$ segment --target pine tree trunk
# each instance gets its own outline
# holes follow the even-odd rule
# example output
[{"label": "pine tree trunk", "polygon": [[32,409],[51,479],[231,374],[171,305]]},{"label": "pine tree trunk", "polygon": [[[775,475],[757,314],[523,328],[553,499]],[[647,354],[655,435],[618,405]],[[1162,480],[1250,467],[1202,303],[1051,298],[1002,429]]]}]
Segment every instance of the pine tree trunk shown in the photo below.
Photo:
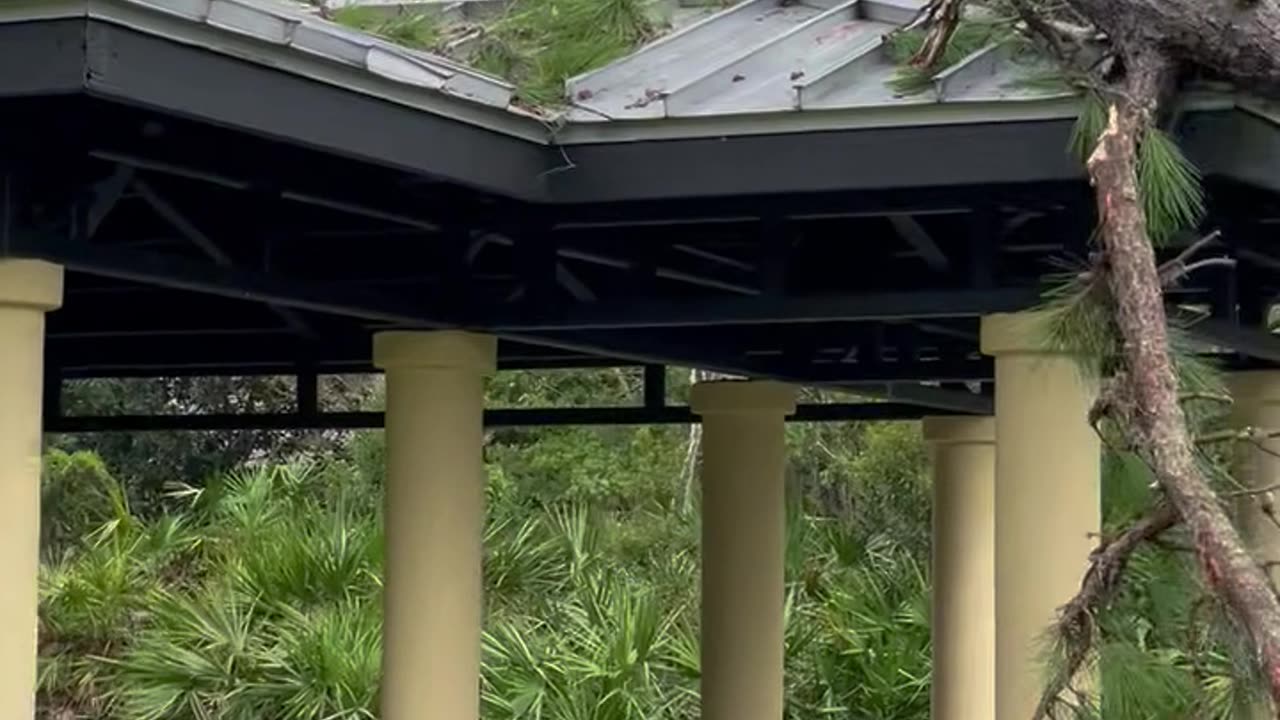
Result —
[{"label": "pine tree trunk", "polygon": [[1275,94],[1280,91],[1280,4],[1275,0],[1066,0],[1069,4],[1106,33],[1115,49],[1124,54],[1158,49],[1164,57],[1177,63],[1207,68],[1251,92]]},{"label": "pine tree trunk", "polygon": [[[1144,130],[1150,127],[1160,98],[1174,79],[1176,62],[1150,47],[1125,52],[1126,82],[1110,110],[1110,122],[1087,166],[1094,183],[1108,285],[1116,307],[1116,321],[1123,339],[1124,375],[1112,388],[1125,415],[1124,424],[1141,455],[1147,460],[1167,498],[1192,536],[1204,580],[1230,607],[1251,640],[1273,699],[1280,706],[1280,602],[1259,565],[1252,558],[1198,465],[1192,439],[1178,397],[1178,380],[1170,353],[1162,284],[1137,184],[1137,150]],[[1106,0],[1117,5],[1146,5],[1150,0]]]}]

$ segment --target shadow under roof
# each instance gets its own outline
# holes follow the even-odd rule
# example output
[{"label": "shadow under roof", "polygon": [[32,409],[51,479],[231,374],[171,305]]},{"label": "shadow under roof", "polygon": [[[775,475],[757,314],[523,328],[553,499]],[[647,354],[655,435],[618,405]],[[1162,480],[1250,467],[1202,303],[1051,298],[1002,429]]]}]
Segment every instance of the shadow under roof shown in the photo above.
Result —
[{"label": "shadow under roof", "polygon": [[[333,26],[294,7],[250,0],[51,0],[0,6],[0,256],[46,258],[71,269],[66,307],[50,318],[49,377],[368,371],[370,334],[386,328],[462,328],[497,334],[506,367],[666,363],[850,389],[936,411],[989,411],[992,365],[977,352],[978,317],[1035,305],[1045,276],[1085,257],[1094,207],[1089,187],[1066,149],[1077,101],[1009,82],[1028,66],[992,48],[941,74],[926,94],[902,99],[884,91],[885,62],[876,35],[909,21],[916,4],[903,0],[813,4],[749,0],[569,84],[573,108],[553,118],[511,107],[509,85],[442,59]],[[1238,261],[1171,292],[1176,311],[1209,318],[1195,325],[1207,349],[1234,368],[1280,363],[1280,343],[1261,326],[1280,288],[1280,255],[1268,244],[1280,222],[1280,140],[1271,106],[1223,89],[1201,88],[1185,95],[1177,133],[1206,178],[1210,228],[1224,230],[1220,251]],[[705,47],[716,47],[716,60],[697,60]]]}]

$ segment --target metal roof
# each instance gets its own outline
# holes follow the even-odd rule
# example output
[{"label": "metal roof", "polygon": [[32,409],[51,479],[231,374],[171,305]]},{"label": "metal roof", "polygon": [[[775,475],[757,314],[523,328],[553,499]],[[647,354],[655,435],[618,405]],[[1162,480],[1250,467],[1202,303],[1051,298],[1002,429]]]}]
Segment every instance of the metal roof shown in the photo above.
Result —
[{"label": "metal roof", "polygon": [[931,90],[903,97],[889,86],[899,66],[888,55],[885,36],[918,19],[926,0],[748,0],[656,42],[615,63],[570,80],[567,88],[576,121],[715,116],[748,113],[816,110],[948,102],[1044,99],[1062,95],[1022,82],[1044,69],[1036,62],[1016,62],[1003,47],[987,47],[935,76]]},{"label": "metal roof", "polygon": [[313,5],[272,0],[82,0],[78,2],[25,2],[18,0],[0,8],[0,23],[12,14],[19,20],[32,16],[62,17],[72,14],[112,18],[111,5],[150,10],[222,32],[255,40],[292,51],[355,67],[371,75],[415,88],[442,93],[491,107],[509,108],[515,87],[503,80],[465,66],[443,56],[403,47],[373,35],[350,29],[319,17]]},{"label": "metal roof", "polygon": [[[707,117],[794,111],[928,105],[946,102],[1026,100],[1061,97],[1017,83],[1019,78],[1033,70],[1010,59],[1000,47],[987,48],[938,75],[931,91],[903,98],[888,87],[897,65],[886,55],[884,35],[915,20],[926,0],[746,0],[680,29],[614,63],[570,80],[565,91],[570,106],[564,113],[542,113],[539,122],[555,119],[573,123],[682,117]],[[534,114],[513,104],[513,85],[441,55],[416,50],[322,19],[313,5],[264,0],[19,0],[0,9],[0,20],[76,15],[118,20],[122,9],[166,16],[229,36],[263,43],[283,51],[351,66],[378,80],[394,82],[413,92],[437,93],[526,116]],[[260,52],[250,59],[269,65],[279,64]],[[179,32],[166,31],[177,40],[186,40]]]}]

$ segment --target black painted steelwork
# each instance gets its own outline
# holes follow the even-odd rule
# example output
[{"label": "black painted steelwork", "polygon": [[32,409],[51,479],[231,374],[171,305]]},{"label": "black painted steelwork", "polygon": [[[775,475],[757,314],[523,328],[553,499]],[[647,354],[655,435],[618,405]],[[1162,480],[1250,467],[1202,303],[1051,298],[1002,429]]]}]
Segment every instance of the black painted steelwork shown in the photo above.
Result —
[{"label": "black painted steelwork", "polygon": [[[46,419],[46,432],[56,433],[246,430],[373,429],[384,427],[384,414],[379,412],[335,412],[309,415],[303,413],[118,416],[67,416]],[[512,409],[486,410],[484,418],[486,427],[614,426],[695,423],[701,421],[687,406],[670,406],[659,409],[631,407]],[[925,415],[948,415],[957,413],[941,410],[930,410],[906,403],[834,403],[801,405],[789,420],[795,422],[835,422],[916,420]]]},{"label": "black painted steelwork", "polygon": [[[22,63],[0,63],[0,256],[46,258],[69,268],[65,308],[49,317],[47,354],[50,379],[276,374],[300,377],[298,414],[186,418],[50,418],[51,430],[186,427],[364,427],[378,416],[321,413],[313,379],[319,373],[370,372],[371,335],[381,330],[456,328],[498,334],[504,369],[644,365],[649,400],[640,408],[504,411],[489,418],[495,424],[689,422],[688,409],[666,407],[661,366],[696,366],[723,373],[849,390],[889,401],[805,410],[809,419],[885,419],[939,412],[989,412],[993,365],[979,353],[978,317],[1036,306],[1047,275],[1083,269],[1094,209],[1090,189],[1063,151],[1068,123],[1059,120],[597,143],[561,149],[100,22],[80,19],[0,25],[0,62],[21,49]],[[1212,213],[1204,231],[1223,230],[1219,250],[1237,261],[1184,280],[1169,295],[1190,326],[1226,366],[1280,364],[1279,342],[1260,326],[1280,288],[1280,255],[1264,242],[1280,213],[1266,160],[1280,151],[1258,118],[1204,112],[1188,116],[1182,128],[1188,150],[1205,167]],[[1221,153],[1226,129],[1238,130],[1258,145],[1257,154]],[[1171,256],[1194,237],[1161,250]]]}]

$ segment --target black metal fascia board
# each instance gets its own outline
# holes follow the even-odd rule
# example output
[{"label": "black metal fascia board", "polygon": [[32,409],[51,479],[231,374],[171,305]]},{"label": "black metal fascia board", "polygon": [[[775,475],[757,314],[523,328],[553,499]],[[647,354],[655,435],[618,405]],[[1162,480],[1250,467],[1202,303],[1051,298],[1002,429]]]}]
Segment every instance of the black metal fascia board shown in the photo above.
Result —
[{"label": "black metal fascia board", "polygon": [[556,155],[550,147],[274,69],[90,18],[85,25],[85,57],[84,88],[90,96],[155,109],[280,140],[441,179],[520,200],[545,201],[545,175]]},{"label": "black metal fascia board", "polygon": [[86,74],[86,21],[81,18],[0,24],[0,98],[74,94],[84,91]]},{"label": "black metal fascia board", "polygon": [[[314,414],[298,413],[254,414],[71,416],[45,417],[45,431],[53,433],[136,432],[145,431],[355,429],[375,429],[384,427],[384,414],[379,412],[335,412]],[[632,407],[495,409],[485,410],[484,421],[487,427],[611,426],[696,423],[698,419],[687,406],[670,406],[661,408]],[[868,402],[801,405],[789,420],[799,422],[828,422],[886,420],[916,420],[928,415],[953,415],[962,413],[893,402]]]}]

